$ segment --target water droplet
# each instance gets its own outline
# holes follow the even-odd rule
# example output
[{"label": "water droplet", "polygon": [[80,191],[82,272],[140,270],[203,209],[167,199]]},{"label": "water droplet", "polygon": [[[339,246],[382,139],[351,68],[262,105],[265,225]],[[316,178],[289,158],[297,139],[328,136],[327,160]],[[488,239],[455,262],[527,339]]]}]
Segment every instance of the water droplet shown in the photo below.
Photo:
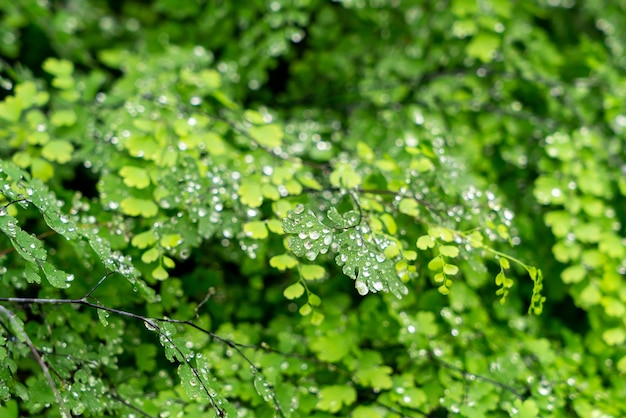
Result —
[{"label": "water droplet", "polygon": [[369,291],[368,287],[367,286],[364,281],[358,280],[357,280],[355,284],[355,287],[358,293],[362,296],[366,295]]}]

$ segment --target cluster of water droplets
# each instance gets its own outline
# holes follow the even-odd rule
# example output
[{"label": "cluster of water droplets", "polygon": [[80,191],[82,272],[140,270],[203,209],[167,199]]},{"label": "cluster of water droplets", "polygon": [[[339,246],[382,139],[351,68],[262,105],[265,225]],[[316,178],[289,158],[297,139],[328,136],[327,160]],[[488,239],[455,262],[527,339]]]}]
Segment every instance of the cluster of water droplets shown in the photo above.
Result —
[{"label": "cluster of water droplets", "polygon": [[384,255],[379,248],[373,241],[364,239],[361,226],[343,231],[338,234],[335,239],[338,254],[335,259],[339,266],[343,266],[342,271],[348,276],[355,280],[355,287],[360,294],[364,295],[370,292],[389,291],[399,298],[408,293],[408,289],[400,281],[395,270],[395,263]]},{"label": "cluster of water droplets", "polygon": [[323,254],[328,253],[329,247],[333,240],[333,231],[321,222],[314,212],[309,209],[305,209],[303,205],[298,205],[293,211],[289,211],[287,217],[283,221],[283,228],[285,232],[292,235],[289,240],[289,245],[292,252],[297,256],[306,258],[311,261],[315,260],[319,254]]}]

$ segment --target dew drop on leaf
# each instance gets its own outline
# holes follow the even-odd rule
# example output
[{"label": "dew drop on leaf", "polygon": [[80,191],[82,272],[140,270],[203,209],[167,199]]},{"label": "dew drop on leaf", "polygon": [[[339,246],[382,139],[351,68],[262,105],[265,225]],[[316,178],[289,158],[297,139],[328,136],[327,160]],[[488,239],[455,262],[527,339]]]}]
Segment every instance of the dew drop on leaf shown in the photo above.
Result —
[{"label": "dew drop on leaf", "polygon": [[358,280],[357,280],[355,284],[355,287],[358,293],[362,296],[366,295],[369,291],[368,287],[367,286],[364,281]]}]

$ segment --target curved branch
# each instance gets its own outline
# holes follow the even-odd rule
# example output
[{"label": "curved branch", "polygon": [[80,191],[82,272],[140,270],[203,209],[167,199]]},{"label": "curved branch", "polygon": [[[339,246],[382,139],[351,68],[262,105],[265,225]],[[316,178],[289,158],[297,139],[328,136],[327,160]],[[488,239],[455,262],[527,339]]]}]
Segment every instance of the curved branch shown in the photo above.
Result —
[{"label": "curved branch", "polygon": [[48,384],[53,392],[59,406],[62,418],[69,418],[72,416],[69,411],[59,392],[57,387],[46,363],[41,356],[39,352],[32,342],[20,323],[16,319],[16,315],[12,312],[0,304],[0,313],[6,316],[13,325],[15,330],[19,333],[24,342],[29,348],[33,357],[43,372]]}]

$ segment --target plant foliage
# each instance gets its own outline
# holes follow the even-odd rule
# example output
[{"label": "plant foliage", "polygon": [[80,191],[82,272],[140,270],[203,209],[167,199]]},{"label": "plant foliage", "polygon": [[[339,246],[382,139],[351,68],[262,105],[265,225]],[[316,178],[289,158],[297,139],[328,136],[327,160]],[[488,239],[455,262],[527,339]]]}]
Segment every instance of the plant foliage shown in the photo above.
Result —
[{"label": "plant foliage", "polygon": [[626,416],[626,270],[626,196],[624,17],[622,1],[357,1],[289,0],[237,2],[153,0],[145,2],[19,0],[0,4],[0,413],[2,417],[43,416],[327,417],[512,416]]}]

